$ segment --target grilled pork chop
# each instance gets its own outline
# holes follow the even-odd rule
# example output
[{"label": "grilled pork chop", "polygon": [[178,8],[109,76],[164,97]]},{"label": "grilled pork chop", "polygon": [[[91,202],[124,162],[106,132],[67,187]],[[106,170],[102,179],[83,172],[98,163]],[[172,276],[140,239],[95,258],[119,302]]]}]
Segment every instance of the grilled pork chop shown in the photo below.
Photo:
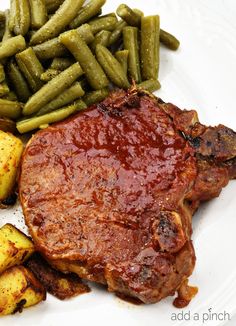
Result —
[{"label": "grilled pork chop", "polygon": [[[217,196],[230,179],[236,177],[236,134],[230,129],[221,125],[214,128],[199,124],[196,111],[183,111],[174,106],[137,89],[133,88],[127,92],[123,91],[114,92],[103,102],[63,122],[55,124],[35,134],[27,146],[23,156],[20,183],[20,197],[27,226],[37,248],[54,267],[65,272],[71,271],[86,279],[108,285],[108,289],[117,293],[136,298],[145,303],[154,303],[178,290],[181,295],[180,301],[184,299],[182,286],[186,286],[186,280],[192,273],[195,263],[194,249],[191,240],[191,223],[192,215],[201,202]],[[191,296],[187,295],[188,302]]]}]

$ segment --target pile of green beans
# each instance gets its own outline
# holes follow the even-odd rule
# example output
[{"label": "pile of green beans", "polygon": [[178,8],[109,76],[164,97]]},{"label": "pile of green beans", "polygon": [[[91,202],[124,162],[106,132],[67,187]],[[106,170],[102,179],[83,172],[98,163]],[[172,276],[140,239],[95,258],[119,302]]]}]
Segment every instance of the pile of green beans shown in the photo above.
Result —
[{"label": "pile of green beans", "polygon": [[180,43],[174,36],[160,28],[160,19],[158,15],[146,16],[137,8],[133,9],[122,3],[115,11],[102,16],[102,7],[108,0],[78,0],[10,0],[10,9],[0,12],[0,119],[8,121],[11,119],[19,133],[27,133],[37,129],[46,128],[49,124],[60,121],[75,113],[103,100],[108,96],[111,89],[118,88],[127,89],[136,83],[136,87],[151,92],[158,90],[161,86],[158,80],[160,43],[172,50],[177,50]]}]

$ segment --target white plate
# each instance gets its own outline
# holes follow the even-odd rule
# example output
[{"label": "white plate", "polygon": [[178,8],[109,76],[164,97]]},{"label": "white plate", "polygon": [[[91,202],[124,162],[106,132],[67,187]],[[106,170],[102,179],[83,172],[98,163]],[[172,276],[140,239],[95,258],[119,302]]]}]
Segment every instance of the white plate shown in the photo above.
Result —
[{"label": "white plate", "polygon": [[[236,190],[236,182],[232,181],[223,191],[220,197],[204,205],[198,212],[194,218],[194,230],[193,237],[197,258],[196,268],[191,278],[191,284],[199,286],[199,294],[185,310],[177,310],[171,305],[172,297],[154,305],[136,306],[123,302],[96,286],[92,286],[92,293],[81,296],[68,301],[62,302],[49,295],[47,301],[25,311],[20,315],[5,317],[0,321],[4,326],[39,325],[55,326],[66,325],[119,325],[126,324],[130,326],[146,325],[150,326],[155,325],[167,326],[183,324],[192,325],[212,325],[216,326],[225,324],[227,320],[221,322],[223,312],[233,315],[236,311],[236,260],[235,256],[236,240],[235,232],[236,228],[235,212],[236,208],[235,196]],[[161,48],[161,61],[160,80],[163,88],[157,94],[166,101],[170,101],[182,108],[197,108],[202,123],[215,125],[222,123],[236,130],[235,84],[236,68],[236,0],[230,0],[124,0],[130,6],[142,9],[147,14],[160,13],[162,27],[176,34],[181,41],[181,48],[177,53]],[[19,226],[23,226],[23,220],[19,207],[8,211],[2,210],[0,224],[10,222]],[[182,311],[191,314],[189,321],[174,322],[171,318]],[[107,0],[106,11],[113,11],[122,0]],[[8,1],[1,0],[0,5],[1,9],[8,8]],[[203,322],[202,317],[210,318],[215,320]],[[194,321],[193,317],[197,318],[199,314],[199,320]],[[187,313],[185,319],[189,318]]]}]

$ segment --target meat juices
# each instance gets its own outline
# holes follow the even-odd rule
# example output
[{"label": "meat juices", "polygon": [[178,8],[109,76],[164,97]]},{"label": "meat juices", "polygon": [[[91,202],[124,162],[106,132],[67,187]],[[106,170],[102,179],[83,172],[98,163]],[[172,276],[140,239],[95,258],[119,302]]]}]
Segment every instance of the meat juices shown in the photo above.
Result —
[{"label": "meat juices", "polygon": [[[138,299],[145,303],[154,303],[178,291],[181,295],[180,302],[190,302],[189,292],[195,295],[196,291],[185,291],[187,278],[191,275],[195,264],[195,256],[191,238],[191,219],[200,202],[217,196],[230,179],[236,177],[236,134],[229,128],[222,126],[208,128],[200,124],[195,111],[182,111],[176,107],[139,90],[133,88],[128,91],[117,91],[110,95],[106,100],[75,116],[36,133],[27,146],[23,156],[20,181],[20,197],[26,222],[36,247],[53,266],[62,271],[73,271],[83,278],[108,285],[108,290]],[[188,293],[187,297],[183,298],[183,293]]]}]

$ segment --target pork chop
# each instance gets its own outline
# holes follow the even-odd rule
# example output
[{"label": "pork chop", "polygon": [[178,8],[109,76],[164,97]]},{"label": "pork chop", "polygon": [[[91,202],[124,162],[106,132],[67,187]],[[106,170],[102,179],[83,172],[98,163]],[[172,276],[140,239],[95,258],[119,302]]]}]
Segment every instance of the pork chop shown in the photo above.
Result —
[{"label": "pork chop", "polygon": [[198,123],[197,112],[182,110],[142,91],[132,88],[128,92],[122,91],[115,92],[103,102],[90,108],[63,122],[55,124],[35,134],[25,149],[22,162],[20,182],[20,198],[26,222],[36,247],[53,266],[64,272],[74,272],[85,279],[108,285],[110,291],[136,298],[145,303],[154,303],[180,290],[192,272],[195,264],[195,256],[191,238],[192,229],[191,225],[192,215],[202,201],[216,197],[231,178],[236,178],[236,134],[230,129],[221,125],[208,128]]}]

